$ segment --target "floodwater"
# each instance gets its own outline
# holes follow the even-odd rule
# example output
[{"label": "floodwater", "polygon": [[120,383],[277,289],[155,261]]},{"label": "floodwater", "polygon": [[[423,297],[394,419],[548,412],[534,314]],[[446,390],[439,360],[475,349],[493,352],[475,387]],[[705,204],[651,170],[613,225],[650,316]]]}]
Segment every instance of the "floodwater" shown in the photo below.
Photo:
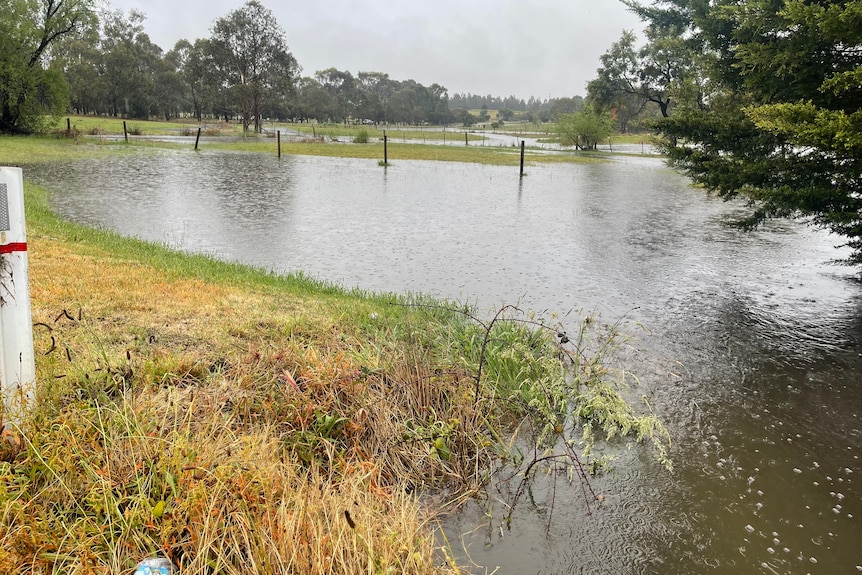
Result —
[{"label": "floodwater", "polygon": [[[443,526],[461,562],[473,561],[477,573],[829,574],[862,572],[862,285],[855,270],[827,263],[846,254],[837,238],[793,222],[776,222],[755,233],[742,233],[724,224],[743,208],[699,192],[653,157],[618,157],[603,163],[533,166],[521,181],[516,169],[466,164],[401,161],[384,170],[373,161],[308,157],[275,157],[217,152],[149,151],[138,154],[27,169],[24,177],[50,186],[53,207],[73,220],[280,272],[299,271],[351,287],[398,292],[418,292],[475,303],[487,311],[507,302],[534,310],[598,312],[609,323],[620,319],[632,338],[624,361],[643,381],[638,390],[672,431],[674,471],[671,475],[642,450],[620,451],[612,473],[593,480],[592,487],[604,500],[587,506],[579,485],[538,484],[533,498],[522,497],[510,532],[501,526],[505,508],[470,504]],[[512,485],[492,485],[490,497],[503,499]]]}]

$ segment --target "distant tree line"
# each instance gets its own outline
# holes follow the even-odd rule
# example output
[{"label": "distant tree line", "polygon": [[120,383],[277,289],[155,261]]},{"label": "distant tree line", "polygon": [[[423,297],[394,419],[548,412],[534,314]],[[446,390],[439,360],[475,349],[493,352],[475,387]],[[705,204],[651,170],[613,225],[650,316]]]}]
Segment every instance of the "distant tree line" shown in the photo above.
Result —
[{"label": "distant tree line", "polygon": [[68,112],[144,119],[158,117],[169,120],[181,117],[239,119],[247,130],[261,131],[263,119],[307,121],[424,124],[472,124],[489,120],[488,109],[498,110],[497,120],[548,121],[583,108],[582,97],[541,100],[455,94],[451,99],[445,86],[435,83],[427,87],[413,80],[398,81],[381,72],[360,72],[356,75],[330,67],[302,77],[300,66],[287,47],[285,34],[272,13],[256,0],[252,0],[214,21],[210,36],[192,41],[181,39],[167,53],[151,41],[144,28],[145,17],[141,12],[95,11],[99,0],[8,0],[9,10],[0,11],[0,132],[26,132],[38,130],[46,115],[57,115]]}]

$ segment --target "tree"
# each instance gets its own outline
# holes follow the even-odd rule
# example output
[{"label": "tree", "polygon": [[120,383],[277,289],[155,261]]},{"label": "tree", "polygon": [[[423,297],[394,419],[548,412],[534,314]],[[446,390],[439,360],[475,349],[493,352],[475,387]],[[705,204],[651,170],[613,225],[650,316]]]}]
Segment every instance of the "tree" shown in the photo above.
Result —
[{"label": "tree", "polygon": [[749,199],[752,211],[740,224],[749,228],[773,217],[800,217],[847,238],[846,244],[853,250],[848,262],[862,265],[862,0],[809,2],[801,0],[751,0],[747,2],[704,2],[700,0],[657,0],[648,6],[626,1],[655,33],[676,33],[701,43],[702,50],[714,57],[702,106],[691,106],[658,123],[657,128],[663,138],[662,147],[670,163],[707,188],[727,198],[739,196]]},{"label": "tree", "polygon": [[358,83],[358,100],[356,115],[363,119],[367,119],[377,122],[384,122],[386,118],[386,112],[388,108],[389,100],[398,83],[391,80],[387,74],[376,72],[359,72],[357,77]]},{"label": "tree", "polygon": [[329,96],[328,102],[330,106],[329,115],[331,119],[346,122],[354,115],[357,99],[356,80],[349,71],[340,71],[333,67],[325,70],[316,71],[315,78]]},{"label": "tree", "polygon": [[296,113],[301,120],[312,119],[323,122],[330,120],[331,97],[315,78],[304,77],[298,80],[297,91]]},{"label": "tree", "polygon": [[607,109],[626,106],[629,111],[636,109],[638,114],[649,102],[657,105],[663,117],[668,117],[672,102],[702,102],[703,69],[709,56],[701,52],[699,39],[671,32],[666,28],[648,27],[646,31],[647,42],[639,51],[635,47],[636,36],[630,31],[624,31],[620,39],[611,46],[600,58],[602,65],[597,71],[597,78],[588,84],[588,95],[591,101]]},{"label": "tree", "polygon": [[63,71],[68,85],[70,106],[77,114],[87,114],[103,112],[106,92],[103,70],[103,56],[100,45],[99,23],[94,19],[90,23],[84,26],[81,34],[69,35],[58,41],[52,48],[52,68]]},{"label": "tree", "polygon": [[157,77],[163,69],[161,48],[151,42],[143,27],[145,17],[143,13],[133,10],[127,15],[120,11],[111,12],[104,18],[102,43],[104,74],[110,114],[145,119],[159,112],[160,97],[157,91]]},{"label": "tree", "polygon": [[574,146],[580,149],[595,149],[598,143],[608,138],[613,132],[613,121],[609,114],[597,111],[591,108],[587,108],[580,112],[560,115],[557,120],[556,131],[560,138],[561,146]]},{"label": "tree", "polygon": [[243,118],[243,127],[247,131],[253,120],[255,133],[260,133],[262,128],[261,118],[264,99],[286,97],[293,91],[300,68],[287,47],[284,31],[277,23],[273,14],[256,0],[250,0],[241,7],[216,20],[213,26],[210,44],[211,62],[229,101],[233,102],[236,110]]},{"label": "tree", "polygon": [[178,77],[183,86],[183,99],[186,104],[186,112],[190,109],[196,120],[202,122],[204,111],[211,112],[215,80],[212,76],[208,62],[210,51],[208,39],[197,39],[193,44],[184,39],[177,42],[172,50],[164,58],[169,61],[177,72]]},{"label": "tree", "polygon": [[76,33],[92,16],[92,0],[6,0],[0,14],[0,132],[25,133],[37,130],[43,126],[45,114],[58,115],[64,111],[68,104],[67,84],[60,69],[48,67],[51,48],[59,39]]},{"label": "tree", "polygon": [[582,111],[584,108],[584,98],[580,96],[576,96],[571,98],[567,97],[556,99],[550,107],[549,114],[551,120],[555,121],[562,115],[567,114],[571,114]]}]

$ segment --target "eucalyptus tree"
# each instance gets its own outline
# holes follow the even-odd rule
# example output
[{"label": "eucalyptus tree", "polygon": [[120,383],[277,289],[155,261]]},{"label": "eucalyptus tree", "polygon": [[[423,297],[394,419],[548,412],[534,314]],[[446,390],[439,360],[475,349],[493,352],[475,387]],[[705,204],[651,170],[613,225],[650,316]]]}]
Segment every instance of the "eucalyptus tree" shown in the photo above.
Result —
[{"label": "eucalyptus tree", "polygon": [[157,107],[159,113],[167,121],[178,117],[185,111],[189,109],[190,104],[188,88],[183,76],[178,56],[173,50],[164,55],[158,64],[155,73],[155,94],[158,100]]},{"label": "eucalyptus tree", "polygon": [[328,95],[327,102],[329,106],[329,117],[333,120],[346,122],[354,116],[356,112],[358,98],[357,81],[349,71],[340,71],[333,67],[317,71],[314,78]]},{"label": "eucalyptus tree", "polygon": [[387,113],[390,98],[397,87],[397,82],[390,79],[388,74],[377,72],[359,72],[357,76],[358,100],[356,113],[358,117],[376,122],[383,122],[387,120]]},{"label": "eucalyptus tree", "polygon": [[389,105],[387,113],[387,119],[396,123],[417,124],[421,123],[427,120],[427,110],[424,105],[425,87],[411,79],[400,83],[398,87],[389,100]]},{"label": "eucalyptus tree", "polygon": [[165,57],[174,67],[183,86],[184,100],[198,122],[202,122],[204,113],[212,111],[213,89],[214,78],[209,65],[209,56],[210,52],[208,39],[198,39],[192,44],[187,40],[183,39],[176,42],[173,49],[167,53]]},{"label": "eucalyptus tree", "polygon": [[332,105],[330,101],[331,97],[316,79],[309,77],[303,77],[297,82],[296,93],[296,104],[295,109],[297,118],[304,120],[308,120],[312,119],[321,122],[325,122],[331,119],[330,112]]},{"label": "eucalyptus tree", "polygon": [[105,97],[106,90],[103,69],[103,56],[100,46],[100,33],[98,21],[94,18],[89,24],[85,25],[80,33],[67,36],[55,43],[52,52],[51,67],[63,71],[68,85],[69,105],[73,111],[79,114],[93,114],[106,112]]},{"label": "eucalyptus tree", "polygon": [[643,110],[647,103],[653,103],[658,107],[663,117],[668,117],[673,101],[703,100],[701,94],[690,88],[699,86],[702,82],[702,59],[706,57],[698,52],[692,40],[683,36],[667,34],[665,30],[647,28],[647,43],[640,49],[635,48],[636,37],[632,31],[624,31],[620,39],[611,46],[600,58],[602,66],[597,70],[597,77],[588,84],[588,95],[591,101],[606,108],[626,106],[628,110],[637,109]]},{"label": "eucalyptus tree", "polygon": [[428,110],[427,117],[430,122],[438,125],[451,123],[454,117],[449,109],[448,100],[448,91],[444,86],[434,83],[425,89],[425,96],[426,106]]},{"label": "eucalyptus tree", "polygon": [[684,37],[700,44],[699,51],[711,57],[701,106],[690,106],[661,121],[656,127],[664,137],[663,148],[672,164],[708,189],[727,197],[742,196],[749,200],[753,209],[741,224],[751,228],[766,219],[776,217],[800,217],[845,237],[852,252],[847,261],[862,265],[862,0],[809,2],[801,0],[751,0],[747,1],[657,0],[650,5],[626,1],[654,33]]},{"label": "eucalyptus tree", "polygon": [[62,38],[76,34],[87,22],[92,21],[94,0],[5,0],[0,11],[0,132],[26,133],[40,129],[45,123],[46,115],[60,115],[68,105],[67,85],[61,69],[50,66],[52,46]]},{"label": "eucalyptus tree", "polygon": [[262,129],[262,113],[264,101],[268,99],[285,99],[292,95],[299,70],[298,63],[288,49],[284,30],[280,27],[271,11],[255,0],[250,0],[241,7],[216,20],[212,26],[210,42],[210,62],[216,75],[219,87],[243,119],[243,128],[248,130],[253,121],[255,133],[260,133]]},{"label": "eucalyptus tree", "polygon": [[133,10],[126,14],[119,10],[110,12],[103,17],[102,47],[104,74],[109,110],[112,115],[146,119],[159,113],[160,98],[157,89],[157,77],[163,69],[162,49],[150,41],[149,37],[144,30],[145,17],[143,13]]}]

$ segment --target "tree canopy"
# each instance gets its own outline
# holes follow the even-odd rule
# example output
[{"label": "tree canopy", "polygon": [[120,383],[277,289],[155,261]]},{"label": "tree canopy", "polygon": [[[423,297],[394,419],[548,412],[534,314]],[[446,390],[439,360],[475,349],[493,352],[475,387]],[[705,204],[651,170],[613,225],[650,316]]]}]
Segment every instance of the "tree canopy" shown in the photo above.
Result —
[{"label": "tree canopy", "polygon": [[607,139],[613,132],[613,122],[611,116],[607,113],[597,111],[591,107],[582,111],[569,114],[562,114],[557,118],[556,131],[560,138],[561,146],[574,146],[580,149],[595,149],[598,143]]},{"label": "tree canopy", "polygon": [[45,114],[60,114],[65,110],[67,103],[67,85],[61,71],[48,67],[49,51],[59,39],[76,32],[93,17],[92,0],[6,0],[0,13],[0,131],[20,133],[34,131],[42,125]]},{"label": "tree canopy", "polygon": [[243,119],[243,127],[248,130],[250,121],[254,121],[254,131],[260,134],[263,102],[272,94],[284,94],[292,89],[300,67],[287,47],[285,33],[277,23],[274,15],[257,0],[248,0],[243,6],[216,20],[213,26],[210,47],[210,61],[222,86],[230,92],[231,97]]},{"label": "tree canopy", "polygon": [[[679,102],[656,126],[670,163],[710,190],[728,198],[740,195],[750,201],[751,213],[740,225],[751,227],[773,217],[800,217],[845,237],[852,252],[848,262],[862,265],[862,0],[809,2],[801,0],[750,0],[744,3],[731,0],[655,0],[649,6],[632,0],[622,0],[647,23],[648,43],[681,39],[692,53],[706,56],[695,69],[697,74],[679,82],[671,93]],[[650,74],[641,67],[644,78]]]}]

